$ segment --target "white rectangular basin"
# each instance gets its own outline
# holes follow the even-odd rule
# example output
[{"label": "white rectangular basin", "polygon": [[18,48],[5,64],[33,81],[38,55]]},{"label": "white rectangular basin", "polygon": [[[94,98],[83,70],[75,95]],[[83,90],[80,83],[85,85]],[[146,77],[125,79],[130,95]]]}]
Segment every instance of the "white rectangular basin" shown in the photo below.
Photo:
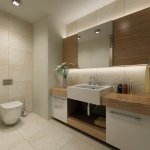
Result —
[{"label": "white rectangular basin", "polygon": [[84,102],[93,104],[98,105],[102,104],[101,103],[101,96],[102,96],[111,91],[112,90],[111,86],[100,86],[96,85],[80,84],[82,85],[68,86],[67,89],[67,96],[68,98]]}]

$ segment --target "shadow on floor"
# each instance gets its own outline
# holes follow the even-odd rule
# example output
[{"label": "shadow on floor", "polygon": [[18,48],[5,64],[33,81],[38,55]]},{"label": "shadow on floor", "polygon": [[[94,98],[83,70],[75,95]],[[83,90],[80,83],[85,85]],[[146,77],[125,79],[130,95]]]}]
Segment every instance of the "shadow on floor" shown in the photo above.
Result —
[{"label": "shadow on floor", "polygon": [[21,119],[19,119],[16,124],[12,125],[6,125],[2,122],[0,122],[0,132],[6,132],[15,131],[23,126],[24,123],[23,122]]}]

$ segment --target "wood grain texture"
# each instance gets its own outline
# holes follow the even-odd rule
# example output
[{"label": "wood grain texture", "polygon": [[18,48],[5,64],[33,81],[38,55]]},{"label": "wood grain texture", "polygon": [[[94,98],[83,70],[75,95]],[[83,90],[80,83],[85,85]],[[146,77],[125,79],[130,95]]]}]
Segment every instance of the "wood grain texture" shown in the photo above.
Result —
[{"label": "wood grain texture", "polygon": [[73,35],[64,39],[63,40],[63,62],[66,62],[74,64],[72,66],[72,68],[77,68],[78,66],[78,38],[77,40],[78,36],[77,34],[75,35]]},{"label": "wood grain texture", "polygon": [[113,65],[128,65],[143,64],[147,64],[150,57],[150,8],[148,8],[143,10],[132,14],[121,18],[114,21],[113,30],[113,50],[114,48],[113,57]]},{"label": "wood grain texture", "polygon": [[84,132],[105,142],[106,140],[106,130],[103,128],[98,127],[90,124],[87,122],[85,122],[75,117],[70,116],[68,119],[68,124]]},{"label": "wood grain texture", "polygon": [[141,96],[125,94],[111,93],[109,93],[109,94],[104,97],[103,97],[102,101],[102,105],[105,105],[107,107],[117,108],[119,109],[128,111],[137,113],[145,115],[150,115],[150,97],[146,96]]},{"label": "wood grain texture", "polygon": [[53,96],[58,96],[67,97],[67,89],[65,88],[51,88],[50,90],[50,94]]}]

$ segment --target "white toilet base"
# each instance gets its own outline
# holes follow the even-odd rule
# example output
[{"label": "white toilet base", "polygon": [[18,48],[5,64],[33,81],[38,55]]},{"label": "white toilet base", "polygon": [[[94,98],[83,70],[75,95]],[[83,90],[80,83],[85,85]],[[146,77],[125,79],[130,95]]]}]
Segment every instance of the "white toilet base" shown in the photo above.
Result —
[{"label": "white toilet base", "polygon": [[9,125],[15,124],[18,120],[20,118],[23,106],[23,103],[18,101],[13,101],[15,102],[11,102],[5,103],[0,105],[0,110],[1,120],[4,124]]}]

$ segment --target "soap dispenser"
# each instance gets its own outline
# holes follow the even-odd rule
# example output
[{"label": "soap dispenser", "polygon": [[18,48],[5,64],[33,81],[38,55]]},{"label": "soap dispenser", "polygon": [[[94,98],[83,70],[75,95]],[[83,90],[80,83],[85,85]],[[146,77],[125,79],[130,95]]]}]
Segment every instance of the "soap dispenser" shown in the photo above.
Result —
[{"label": "soap dispenser", "polygon": [[122,93],[123,91],[122,85],[121,82],[118,86],[117,91],[117,93]]}]

